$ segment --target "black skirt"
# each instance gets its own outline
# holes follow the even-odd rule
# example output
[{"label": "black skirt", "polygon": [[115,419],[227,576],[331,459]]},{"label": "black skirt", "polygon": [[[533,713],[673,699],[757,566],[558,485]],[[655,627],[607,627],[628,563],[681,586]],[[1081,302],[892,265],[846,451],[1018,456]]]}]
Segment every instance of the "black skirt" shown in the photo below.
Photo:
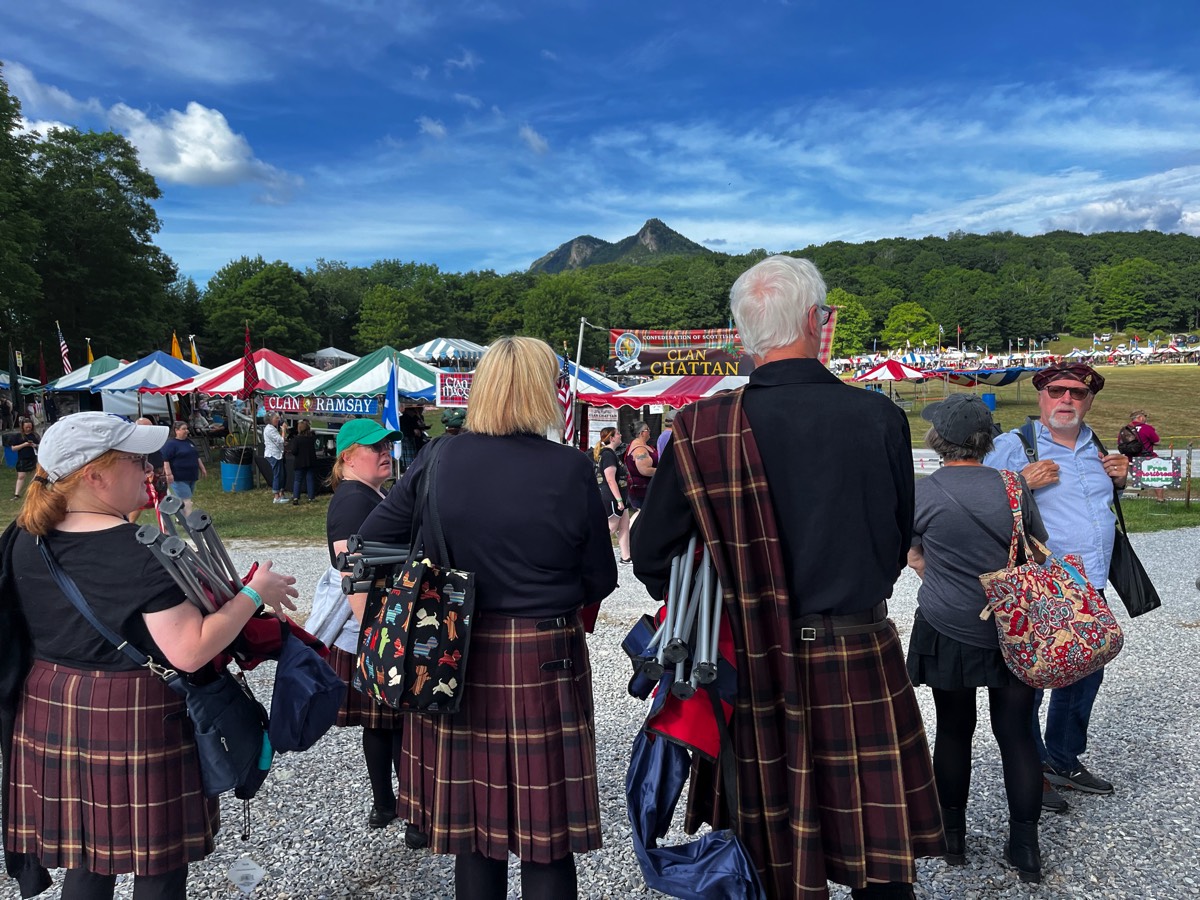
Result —
[{"label": "black skirt", "polygon": [[961,690],[982,687],[1001,688],[1020,683],[1007,667],[998,646],[986,649],[964,643],[939,632],[923,617],[918,609],[915,615],[907,659],[907,670],[914,685],[925,685],[938,690]]}]

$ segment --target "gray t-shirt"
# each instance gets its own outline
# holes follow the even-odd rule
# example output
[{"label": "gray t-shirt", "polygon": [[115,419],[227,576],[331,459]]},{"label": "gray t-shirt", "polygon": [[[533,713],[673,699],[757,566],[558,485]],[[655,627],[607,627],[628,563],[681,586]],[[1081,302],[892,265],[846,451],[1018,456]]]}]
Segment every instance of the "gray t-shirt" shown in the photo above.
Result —
[{"label": "gray t-shirt", "polygon": [[[917,596],[921,614],[938,632],[967,644],[984,648],[999,646],[994,621],[978,618],[987,601],[978,575],[1006,568],[1009,546],[998,541],[998,536],[1011,536],[1013,519],[1002,478],[996,469],[980,466],[948,466],[916,482],[915,511],[913,546],[922,546],[925,559],[925,574]],[[1044,542],[1048,538],[1033,496],[1022,477],[1022,510],[1026,532]],[[966,507],[995,532],[995,537],[984,531],[962,507]]]}]

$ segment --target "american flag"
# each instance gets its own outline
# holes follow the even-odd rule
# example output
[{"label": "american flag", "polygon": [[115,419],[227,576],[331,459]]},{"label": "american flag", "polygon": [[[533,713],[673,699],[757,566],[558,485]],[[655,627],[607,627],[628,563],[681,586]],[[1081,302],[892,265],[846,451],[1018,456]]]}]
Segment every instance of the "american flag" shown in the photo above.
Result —
[{"label": "american flag", "polygon": [[72,367],[69,361],[69,353],[67,344],[63,336],[60,324],[56,320],[56,326],[64,375],[72,373]]},{"label": "american flag", "polygon": [[564,355],[562,368],[559,374],[557,384],[557,394],[560,405],[563,409],[564,417],[564,442],[568,444],[573,443],[575,434],[573,417],[574,413],[571,397],[570,373],[568,359]]},{"label": "american flag", "polygon": [[239,394],[239,398],[243,400],[249,399],[260,384],[252,349],[249,328],[247,322],[245,330],[244,363],[243,361],[244,382],[242,390]]}]

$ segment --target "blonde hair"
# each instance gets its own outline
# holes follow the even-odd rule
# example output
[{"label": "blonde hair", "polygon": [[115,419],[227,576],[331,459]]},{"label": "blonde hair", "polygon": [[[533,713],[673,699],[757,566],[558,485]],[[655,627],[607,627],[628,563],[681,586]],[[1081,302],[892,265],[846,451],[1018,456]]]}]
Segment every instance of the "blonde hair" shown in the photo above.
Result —
[{"label": "blonde hair", "polygon": [[618,429],[609,426],[601,429],[599,436],[599,442],[595,447],[593,453],[595,461],[599,461],[602,451],[607,445],[608,442]]},{"label": "blonde hair", "polygon": [[472,432],[495,436],[523,433],[544,435],[549,430],[563,428],[563,415],[556,396],[556,380],[559,370],[557,358],[548,344],[535,338],[516,336],[500,338],[492,343],[482,357],[474,373],[468,405],[468,417]]},{"label": "blonde hair", "polygon": [[54,531],[66,516],[73,495],[86,470],[90,467],[103,471],[112,468],[122,460],[122,456],[115,451],[111,450],[51,484],[45,483],[49,473],[39,464],[33,479],[27,488],[21,510],[17,518],[18,526],[32,535],[44,536]]}]

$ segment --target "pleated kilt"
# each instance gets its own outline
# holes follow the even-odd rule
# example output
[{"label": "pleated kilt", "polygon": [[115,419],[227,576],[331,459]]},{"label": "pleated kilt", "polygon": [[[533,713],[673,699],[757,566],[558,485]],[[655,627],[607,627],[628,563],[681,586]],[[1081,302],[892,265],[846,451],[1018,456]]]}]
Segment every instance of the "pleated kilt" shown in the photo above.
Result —
[{"label": "pleated kilt", "polygon": [[[523,861],[545,863],[601,847],[591,670],[585,636],[577,615],[569,617],[563,626],[538,631],[536,621],[477,613],[471,640],[463,704],[454,716],[411,715],[406,720],[401,763],[398,812],[429,835],[432,852],[444,854],[478,853],[495,860],[507,859],[510,851]],[[569,659],[571,666],[543,668],[543,664]]]},{"label": "pleated kilt", "polygon": [[397,730],[403,727],[405,717],[363,693],[354,689],[351,685],[352,676],[356,666],[356,656],[336,647],[331,647],[328,661],[338,676],[347,686],[335,724],[342,727],[357,726],[374,729]]},{"label": "pleated kilt", "polygon": [[[760,814],[748,819],[739,796],[739,834],[760,871],[769,898],[829,898],[827,880],[859,889],[871,882],[915,882],[917,857],[940,855],[944,851],[940,810],[923,723],[895,627],[890,623],[886,629],[872,634],[793,642],[802,694],[800,708],[786,714],[799,716],[802,738],[797,749],[798,769],[789,770],[786,759],[764,760],[756,758],[753,727],[736,710],[731,725],[738,769],[756,772],[768,795],[751,801]],[[707,821],[729,827],[714,782],[712,764],[695,763],[686,826],[690,833]]]},{"label": "pleated kilt", "polygon": [[197,753],[183,699],[145,669],[131,672],[86,671],[36,660],[26,680],[15,725],[12,766],[7,782],[11,809],[5,840],[8,850],[36,855],[46,867],[84,868],[100,874],[160,875],[204,858],[213,850],[213,836],[219,824],[218,804],[203,797]]}]

